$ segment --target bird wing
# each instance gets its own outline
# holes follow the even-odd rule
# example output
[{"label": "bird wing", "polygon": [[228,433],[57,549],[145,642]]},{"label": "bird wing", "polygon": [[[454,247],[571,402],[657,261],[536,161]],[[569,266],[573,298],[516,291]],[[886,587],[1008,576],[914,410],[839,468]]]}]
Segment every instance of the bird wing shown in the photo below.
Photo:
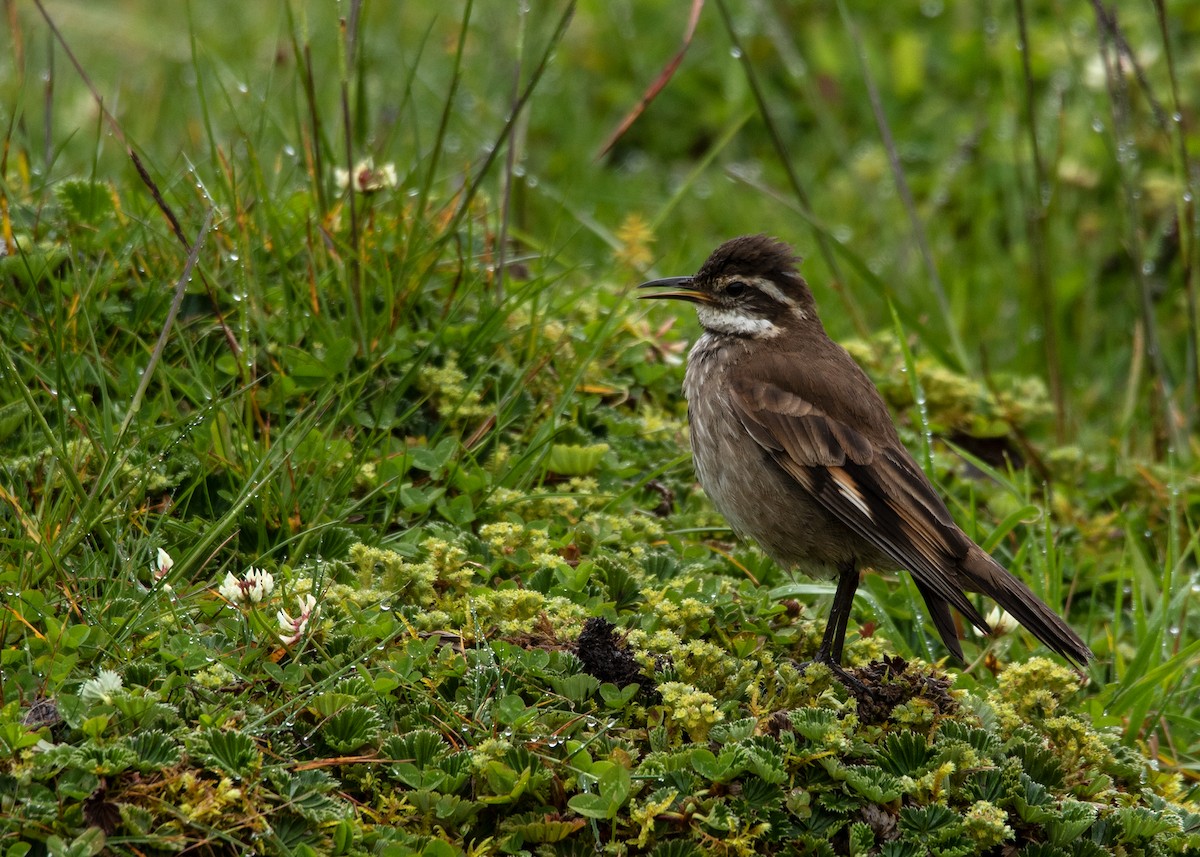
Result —
[{"label": "bird wing", "polygon": [[[939,630],[947,641],[947,602],[983,631],[989,628],[962,590],[955,569],[967,555],[972,543],[952,520],[947,508],[917,464],[894,436],[890,416],[880,401],[886,421],[885,437],[871,437],[827,413],[814,402],[816,395],[807,395],[757,376],[753,379],[735,374],[731,387],[732,407],[750,435],[791,476],[840,521],[911,574],[928,603]],[[832,401],[846,401],[846,390]],[[872,386],[867,393],[877,396]]]}]

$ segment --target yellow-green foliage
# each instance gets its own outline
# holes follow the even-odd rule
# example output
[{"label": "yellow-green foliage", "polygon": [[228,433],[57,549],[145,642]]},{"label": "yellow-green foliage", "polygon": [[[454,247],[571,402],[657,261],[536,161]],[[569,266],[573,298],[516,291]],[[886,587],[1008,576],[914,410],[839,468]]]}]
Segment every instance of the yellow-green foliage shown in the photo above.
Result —
[{"label": "yellow-green foliage", "polygon": [[468,377],[459,367],[457,354],[449,352],[440,366],[426,365],[418,369],[417,387],[428,396],[433,407],[442,419],[455,423],[477,420],[495,412],[493,407],[483,403],[479,389],[468,385]]},{"label": "yellow-green foliage", "polygon": [[1080,690],[1079,677],[1069,669],[1043,657],[1034,657],[1023,663],[1012,664],[1001,673],[996,689],[989,698],[1007,727],[1013,729],[1032,719],[1040,719],[1052,716]]},{"label": "yellow-green foliage", "polygon": [[439,589],[464,589],[474,576],[474,569],[465,564],[467,554],[462,548],[444,539],[430,538],[423,541],[421,545],[426,554],[425,560],[415,562],[394,551],[372,547],[359,543],[350,548],[349,561],[359,572],[363,587],[387,589],[405,604],[428,608],[436,604]]},{"label": "yellow-green foliage", "polygon": [[963,816],[967,835],[981,850],[996,846],[1007,840],[1013,838],[1014,832],[1007,823],[1008,817],[1005,811],[986,801],[981,800],[972,805]]},{"label": "yellow-green foliage", "polygon": [[717,698],[684,682],[673,681],[660,684],[658,689],[662,697],[664,708],[671,722],[685,729],[693,742],[705,742],[711,727],[725,720],[723,713],[717,708]]}]

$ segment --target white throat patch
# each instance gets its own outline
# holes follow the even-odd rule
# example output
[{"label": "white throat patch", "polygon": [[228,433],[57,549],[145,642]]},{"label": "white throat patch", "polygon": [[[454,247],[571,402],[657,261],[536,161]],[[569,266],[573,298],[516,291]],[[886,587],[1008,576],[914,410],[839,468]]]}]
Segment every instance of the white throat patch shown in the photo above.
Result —
[{"label": "white throat patch", "polygon": [[771,338],[780,334],[783,330],[768,319],[700,303],[696,305],[697,316],[702,326],[706,329],[729,335],[746,336],[757,338]]}]

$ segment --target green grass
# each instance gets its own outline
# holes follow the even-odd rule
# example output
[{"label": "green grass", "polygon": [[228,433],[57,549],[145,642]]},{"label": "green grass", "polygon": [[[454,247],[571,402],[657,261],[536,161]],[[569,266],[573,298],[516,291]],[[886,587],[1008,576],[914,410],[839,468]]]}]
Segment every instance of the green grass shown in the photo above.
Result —
[{"label": "green grass", "polygon": [[[1029,854],[1198,853],[1200,609],[1194,188],[1198,12],[1174,9],[1161,28],[1154,7],[1121,10],[1119,38],[1101,37],[1092,6],[1024,7],[709,4],[679,71],[607,157],[597,150],[680,46],[688,10],[635,2],[518,8],[503,4],[290,6],[216,1],[188,6],[50,4],[60,43],[35,3],[10,6],[0,63],[0,584],[0,854],[549,854],[1000,853],[1004,842]],[[831,587],[793,578],[730,536],[693,481],[679,383],[694,318],[632,301],[631,287],[649,276],[692,272],[720,239],[763,230],[796,244],[830,330],[868,367],[962,526],[1066,615],[1099,655],[1085,683],[1042,660],[1025,632],[963,640],[970,665],[909,686],[943,656],[907,576],[866,576],[847,648],[855,665],[895,654],[915,664],[887,690],[883,714],[858,707],[830,677],[794,668],[816,648]],[[610,620],[623,634],[606,674],[575,641],[590,619]],[[367,158],[395,166],[396,186],[352,194],[335,177]],[[273,575],[259,602],[232,602],[222,584],[257,567]],[[1123,71],[1112,45],[1128,43],[1140,65]]]}]

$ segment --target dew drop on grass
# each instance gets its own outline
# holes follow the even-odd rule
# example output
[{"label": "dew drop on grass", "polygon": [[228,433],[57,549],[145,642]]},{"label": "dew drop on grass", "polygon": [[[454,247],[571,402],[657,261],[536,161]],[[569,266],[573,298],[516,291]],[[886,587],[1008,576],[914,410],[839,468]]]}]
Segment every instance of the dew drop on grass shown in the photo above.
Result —
[{"label": "dew drop on grass", "polygon": [[742,51],[736,47],[730,48],[730,56],[735,59],[740,59],[742,55]]}]

